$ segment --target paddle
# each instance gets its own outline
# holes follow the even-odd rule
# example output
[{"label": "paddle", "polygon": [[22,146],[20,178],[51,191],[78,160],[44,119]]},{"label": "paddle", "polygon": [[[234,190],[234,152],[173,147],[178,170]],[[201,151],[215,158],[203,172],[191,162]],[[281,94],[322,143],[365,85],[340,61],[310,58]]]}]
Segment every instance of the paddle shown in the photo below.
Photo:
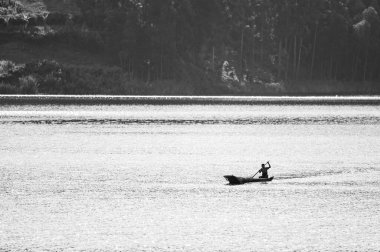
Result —
[{"label": "paddle", "polygon": [[251,177],[253,178],[259,173],[261,169],[259,169],[256,174]]}]

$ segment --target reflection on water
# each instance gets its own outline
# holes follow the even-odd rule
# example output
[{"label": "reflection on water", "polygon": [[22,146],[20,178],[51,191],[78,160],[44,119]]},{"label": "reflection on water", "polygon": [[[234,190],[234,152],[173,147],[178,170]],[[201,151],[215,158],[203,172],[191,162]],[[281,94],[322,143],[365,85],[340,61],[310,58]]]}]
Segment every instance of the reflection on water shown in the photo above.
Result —
[{"label": "reflection on water", "polygon": [[0,114],[0,124],[116,124],[225,124],[235,124],[239,125],[250,124],[338,124],[379,124],[379,111],[378,106],[326,106],[322,105],[296,106],[275,106],[261,105],[257,106],[239,105],[240,106],[232,105],[219,106],[213,105],[171,106],[169,111],[166,106],[160,106],[146,105],[144,106],[132,105],[130,106],[4,106]]},{"label": "reflection on water", "polygon": [[206,120],[208,119],[200,120],[188,120],[184,119],[182,120],[148,119],[66,119],[68,120],[60,119],[53,119],[45,120],[47,119],[35,120],[5,120],[0,122],[0,123],[5,124],[80,124],[136,124],[142,125],[149,124],[165,124],[169,125],[180,124],[186,125],[197,124],[234,124],[239,125],[262,124],[276,125],[281,124],[379,124],[380,122],[378,117],[341,117],[337,116],[335,117],[327,117],[283,118],[271,118],[261,117],[246,119],[218,119]]},{"label": "reflection on water", "polygon": [[[35,106],[12,106],[0,106],[0,249],[8,250],[55,251],[59,250],[86,251],[249,251],[253,250],[266,251],[329,251],[346,250],[375,251],[379,249],[380,203],[380,106],[338,106],[314,105],[292,106],[260,105],[173,105],[169,106],[135,105],[109,106],[63,106],[57,105]],[[262,163],[269,160],[273,166],[268,172],[276,178],[271,182],[228,187],[222,175],[233,174],[239,176],[254,175]]]}]

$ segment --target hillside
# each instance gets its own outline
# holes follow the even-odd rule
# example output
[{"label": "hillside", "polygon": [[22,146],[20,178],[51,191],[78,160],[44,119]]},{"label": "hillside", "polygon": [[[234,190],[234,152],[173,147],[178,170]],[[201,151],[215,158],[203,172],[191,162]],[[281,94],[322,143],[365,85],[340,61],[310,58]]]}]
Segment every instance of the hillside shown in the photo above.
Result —
[{"label": "hillside", "polygon": [[55,35],[62,33],[66,26],[69,18],[81,15],[79,10],[74,1],[34,0],[22,0],[3,8],[0,20],[6,20],[8,24],[0,28],[1,37],[0,38],[0,56],[2,60],[10,60],[19,63],[25,63],[45,59],[58,61],[63,63],[74,64],[102,64],[104,61],[101,54],[97,54],[93,52],[89,52],[75,45],[75,43],[69,44],[65,41],[58,39],[54,41],[48,39]]},{"label": "hillside", "polygon": [[[93,75],[93,72],[111,71],[119,76],[121,72],[104,51],[88,50],[86,43],[81,43],[80,38],[82,23],[74,24],[68,29],[70,21],[81,16],[80,11],[74,1],[36,0],[22,0],[20,1],[8,1],[0,10],[1,15],[0,20],[6,20],[7,24],[0,26],[0,93],[35,93],[101,93],[106,91],[100,89],[101,84],[93,79],[99,78],[99,73]],[[46,69],[36,69],[36,67],[44,65]],[[105,74],[103,82],[110,77]],[[57,74],[65,70],[64,74]],[[70,78],[62,75],[70,75]],[[72,83],[78,81],[78,85]],[[95,83],[93,88],[91,83]],[[63,85],[63,87],[56,86]]]},{"label": "hillside", "polygon": [[174,94],[378,94],[380,87],[379,83],[380,77],[377,67],[380,63],[380,44],[378,40],[380,32],[379,1],[345,0],[307,0],[300,2],[294,0],[274,1],[247,0],[231,1],[209,1],[187,0],[181,1],[157,0],[136,1],[76,0],[2,0],[0,4],[0,93],[41,93]]},{"label": "hillside", "polygon": [[24,13],[32,13],[53,12],[65,13],[76,14],[80,14],[80,10],[76,4],[76,1],[68,0],[19,0],[14,2],[19,4],[23,7]]}]

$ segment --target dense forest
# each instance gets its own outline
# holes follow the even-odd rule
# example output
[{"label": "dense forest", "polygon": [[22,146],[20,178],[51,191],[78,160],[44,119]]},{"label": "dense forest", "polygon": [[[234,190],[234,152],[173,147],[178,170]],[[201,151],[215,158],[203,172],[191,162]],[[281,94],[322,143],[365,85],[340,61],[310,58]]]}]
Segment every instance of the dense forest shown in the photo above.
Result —
[{"label": "dense forest", "polygon": [[[62,43],[107,58],[106,64],[113,67],[112,80],[97,84],[97,91],[92,91],[91,83],[83,84],[79,93],[91,93],[96,92],[136,94],[141,93],[159,93],[162,88],[168,93],[205,94],[235,93],[239,94],[272,93],[377,93],[380,89],[380,19],[378,14],[380,10],[380,1],[375,0],[173,0],[79,0],[70,2],[77,10],[72,13],[42,13],[42,24],[38,24],[38,14],[24,14],[25,22],[22,39],[44,46],[48,43]],[[18,77],[25,83],[25,78],[35,78],[40,92],[55,93],[74,93],[76,82],[86,82],[81,75],[110,75],[101,67],[92,71],[87,68],[43,61],[27,64],[23,71],[29,76]],[[59,84],[45,84],[43,78],[33,76],[39,63],[52,71],[62,67]],[[14,37],[15,32],[9,27],[18,20],[3,12],[0,24],[3,28],[2,36]],[[30,21],[33,27],[49,26],[51,31],[39,34],[28,29]],[[2,0],[0,6],[10,11],[12,1]],[[27,13],[20,2],[12,5],[21,9],[17,13]],[[65,86],[67,88],[42,88],[46,85]],[[114,88],[102,89],[101,85],[114,85]],[[89,82],[94,82],[89,76]]]}]

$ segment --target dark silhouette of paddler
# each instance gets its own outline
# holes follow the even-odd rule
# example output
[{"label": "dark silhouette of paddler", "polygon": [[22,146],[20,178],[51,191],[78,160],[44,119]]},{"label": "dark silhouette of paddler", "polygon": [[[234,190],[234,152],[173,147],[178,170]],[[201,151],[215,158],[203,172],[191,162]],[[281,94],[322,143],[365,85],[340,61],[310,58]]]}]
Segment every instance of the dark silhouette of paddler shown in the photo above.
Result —
[{"label": "dark silhouette of paddler", "polygon": [[[259,173],[263,174],[258,178],[268,178],[268,171],[271,167],[270,162],[269,164],[269,160],[266,164],[262,164],[261,166],[261,170],[260,168]],[[268,166],[265,165],[268,164]]]}]

